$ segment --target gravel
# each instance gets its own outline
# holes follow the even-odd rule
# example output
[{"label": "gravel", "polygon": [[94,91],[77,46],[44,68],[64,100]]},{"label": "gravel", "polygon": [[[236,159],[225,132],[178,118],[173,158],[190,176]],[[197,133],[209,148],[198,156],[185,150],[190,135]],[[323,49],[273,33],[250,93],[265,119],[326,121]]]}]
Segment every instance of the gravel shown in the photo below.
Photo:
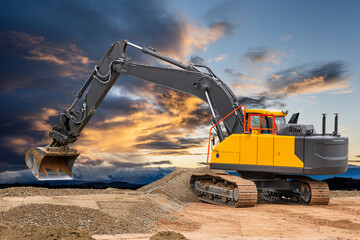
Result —
[{"label": "gravel", "polygon": [[182,234],[177,232],[171,231],[160,231],[151,237],[150,240],[186,240],[185,236]]},{"label": "gravel", "polygon": [[0,238],[3,240],[20,240],[24,239],[29,240],[59,240],[63,239],[70,240],[95,240],[89,233],[83,230],[79,230],[74,228],[54,227],[43,227],[31,225],[32,226],[0,226]]},{"label": "gravel", "polygon": [[88,230],[92,234],[113,234],[126,229],[125,224],[114,218],[98,210],[80,207],[69,205],[69,206],[46,204],[28,204],[12,208],[9,210],[0,212],[0,225],[10,225],[28,226],[30,225],[46,227],[64,227]]},{"label": "gravel", "polygon": [[66,189],[68,188],[60,189],[56,189],[37,187],[9,187],[11,188],[0,189],[0,197],[16,197],[39,196],[60,196],[79,195],[102,194],[118,194],[128,190],[117,189],[113,188],[101,189],[70,189],[72,188]]}]

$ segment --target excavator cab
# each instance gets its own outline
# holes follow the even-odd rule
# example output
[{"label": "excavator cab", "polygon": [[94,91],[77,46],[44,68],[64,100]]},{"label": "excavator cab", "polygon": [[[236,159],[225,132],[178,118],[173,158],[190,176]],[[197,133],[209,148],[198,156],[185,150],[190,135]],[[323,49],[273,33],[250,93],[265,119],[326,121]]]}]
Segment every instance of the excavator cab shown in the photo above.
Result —
[{"label": "excavator cab", "polygon": [[285,117],[287,113],[279,110],[265,109],[246,109],[245,133],[246,132],[256,134],[277,134],[278,130],[282,127],[282,125],[286,123]]}]

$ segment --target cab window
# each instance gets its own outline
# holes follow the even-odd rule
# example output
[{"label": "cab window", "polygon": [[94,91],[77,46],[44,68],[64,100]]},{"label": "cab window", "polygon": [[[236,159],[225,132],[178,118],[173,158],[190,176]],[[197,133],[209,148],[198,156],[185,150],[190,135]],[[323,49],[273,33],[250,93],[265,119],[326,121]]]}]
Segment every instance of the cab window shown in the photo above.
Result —
[{"label": "cab window", "polygon": [[276,116],[275,118],[275,122],[278,129],[280,129],[282,125],[286,123],[285,118],[284,116]]},{"label": "cab window", "polygon": [[251,116],[251,125],[250,123],[251,128],[258,128],[259,126],[259,116]]}]

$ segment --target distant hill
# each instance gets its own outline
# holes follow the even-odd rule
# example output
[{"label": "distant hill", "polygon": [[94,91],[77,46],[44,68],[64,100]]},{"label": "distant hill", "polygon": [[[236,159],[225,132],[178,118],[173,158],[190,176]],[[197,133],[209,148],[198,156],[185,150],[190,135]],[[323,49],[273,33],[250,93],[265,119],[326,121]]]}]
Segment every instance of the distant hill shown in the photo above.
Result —
[{"label": "distant hill", "polygon": [[347,172],[343,174],[337,175],[312,175],[309,177],[315,178],[313,179],[320,180],[329,179],[335,177],[345,178],[360,179],[360,166],[354,165],[349,165]]},{"label": "distant hill", "polygon": [[358,179],[347,178],[339,177],[336,177],[332,178],[323,180],[328,183],[330,190],[360,190],[360,180]]},{"label": "distant hill", "polygon": [[[41,187],[54,189],[65,188],[88,189],[104,189],[108,188],[127,189],[135,190],[147,184],[136,184],[125,182],[120,181],[108,182],[92,182],[70,181],[62,181],[58,182],[54,181],[52,182],[43,182],[23,184],[16,183],[14,184],[0,184],[0,189],[12,187],[24,187],[28,186],[35,187]],[[330,190],[360,190],[360,180],[358,179],[338,177],[335,177],[323,180],[328,183]]]},{"label": "distant hill", "polygon": [[[131,171],[121,171],[120,174],[111,177],[111,179],[106,181],[98,180],[93,181],[84,179],[75,178],[74,180],[56,181],[36,181],[33,176],[29,173],[31,181],[20,182],[8,184],[0,184],[0,188],[4,188],[22,186],[28,186],[52,188],[81,188],[104,189],[108,188],[129,189],[136,189],[149,183],[154,182],[164,177],[176,169],[177,168],[149,168],[149,169],[138,171],[137,170]],[[327,182],[331,190],[360,190],[360,166],[350,165],[346,173],[339,175],[315,175],[309,176],[317,180],[323,180]],[[237,175],[236,171],[229,171],[229,173]]]}]

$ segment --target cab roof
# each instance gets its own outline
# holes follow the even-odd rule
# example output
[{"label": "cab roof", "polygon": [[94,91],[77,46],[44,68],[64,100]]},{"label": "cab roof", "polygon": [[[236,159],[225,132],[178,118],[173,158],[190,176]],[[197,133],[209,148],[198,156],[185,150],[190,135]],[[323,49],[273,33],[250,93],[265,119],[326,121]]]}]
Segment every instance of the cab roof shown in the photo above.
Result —
[{"label": "cab roof", "polygon": [[280,110],[272,109],[246,109],[246,113],[259,114],[263,114],[270,115],[272,114],[276,116],[286,116],[286,114]]}]

